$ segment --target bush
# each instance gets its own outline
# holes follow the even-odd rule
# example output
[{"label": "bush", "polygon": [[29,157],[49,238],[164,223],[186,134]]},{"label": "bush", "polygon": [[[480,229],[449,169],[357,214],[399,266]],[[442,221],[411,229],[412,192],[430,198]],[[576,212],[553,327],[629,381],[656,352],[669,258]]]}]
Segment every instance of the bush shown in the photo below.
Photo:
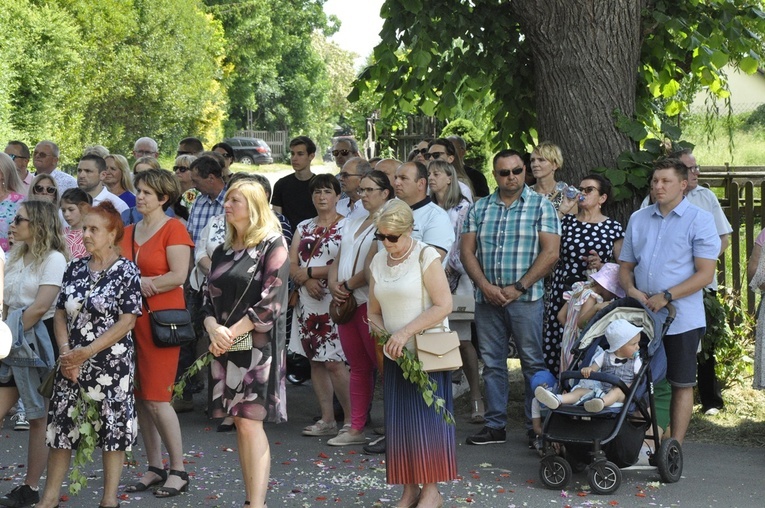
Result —
[{"label": "bush", "polygon": [[750,379],[753,375],[753,360],[752,355],[754,347],[755,318],[748,314],[741,303],[741,299],[732,289],[721,286],[718,291],[716,297],[709,293],[705,292],[704,303],[707,320],[706,332],[702,341],[702,354],[706,359],[713,345],[716,359],[716,375],[723,387],[729,387],[736,384],[743,385],[745,379]]},{"label": "bush", "polygon": [[470,120],[464,119],[455,119],[448,124],[442,131],[440,137],[447,137],[453,135],[458,135],[464,139],[467,147],[467,151],[465,155],[465,164],[474,168],[481,172],[485,172],[489,158],[488,147],[481,133]]},{"label": "bush", "polygon": [[756,129],[765,127],[765,104],[762,104],[755,109],[743,123],[744,130],[748,131]]}]

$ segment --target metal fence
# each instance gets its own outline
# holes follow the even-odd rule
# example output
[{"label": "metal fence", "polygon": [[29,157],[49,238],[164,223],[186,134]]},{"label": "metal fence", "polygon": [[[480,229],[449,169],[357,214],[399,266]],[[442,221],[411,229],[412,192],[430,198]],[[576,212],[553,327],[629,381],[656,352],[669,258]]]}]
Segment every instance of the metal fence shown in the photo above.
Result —
[{"label": "metal fence", "polygon": [[236,132],[235,136],[242,137],[259,138],[264,140],[270,147],[274,160],[282,160],[287,152],[287,147],[289,140],[287,131],[273,131],[251,130],[242,130]]}]

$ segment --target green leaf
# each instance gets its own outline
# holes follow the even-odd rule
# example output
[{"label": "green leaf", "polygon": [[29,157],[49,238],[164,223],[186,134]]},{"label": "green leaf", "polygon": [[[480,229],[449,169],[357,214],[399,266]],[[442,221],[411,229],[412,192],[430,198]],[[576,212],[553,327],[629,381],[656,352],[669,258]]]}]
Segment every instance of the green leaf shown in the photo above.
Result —
[{"label": "green leaf", "polygon": [[674,79],[672,79],[664,85],[662,89],[662,97],[667,98],[673,97],[679,92],[680,88],[680,83]]},{"label": "green leaf", "polygon": [[757,71],[758,65],[758,61],[750,56],[746,56],[740,60],[739,64],[739,68],[744,72],[748,74],[753,74]]},{"label": "green leaf", "polygon": [[728,55],[720,50],[714,50],[711,57],[711,63],[716,67],[714,68],[720,69],[725,66],[728,62]]},{"label": "green leaf", "polygon": [[625,182],[625,173],[622,171],[616,169],[608,168],[605,173],[606,177],[611,181],[613,188],[617,188]]}]

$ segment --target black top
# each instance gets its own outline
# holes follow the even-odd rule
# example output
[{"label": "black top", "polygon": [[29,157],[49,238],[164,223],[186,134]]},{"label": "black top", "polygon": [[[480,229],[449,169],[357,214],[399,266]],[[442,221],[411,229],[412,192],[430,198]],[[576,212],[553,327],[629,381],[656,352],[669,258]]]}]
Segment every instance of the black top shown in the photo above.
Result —
[{"label": "black top", "polygon": [[317,216],[317,212],[313,204],[311,193],[309,189],[311,179],[303,181],[297,179],[294,173],[278,180],[274,186],[271,202],[273,206],[277,206],[281,207],[281,213],[287,218],[291,225],[294,232],[299,223],[306,219]]},{"label": "black top", "polygon": [[465,166],[464,168],[468,177],[471,181],[474,193],[474,201],[482,197],[488,196],[490,192],[487,180],[483,173],[469,166]]}]

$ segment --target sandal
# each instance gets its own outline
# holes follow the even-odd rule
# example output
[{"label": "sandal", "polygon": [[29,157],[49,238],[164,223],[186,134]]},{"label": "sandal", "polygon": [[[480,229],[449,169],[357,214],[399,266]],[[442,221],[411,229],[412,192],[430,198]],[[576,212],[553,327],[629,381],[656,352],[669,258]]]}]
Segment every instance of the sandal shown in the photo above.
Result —
[{"label": "sandal", "polygon": [[168,487],[163,486],[159,488],[154,492],[154,496],[158,498],[162,498],[173,497],[187,491],[190,483],[189,479],[188,472],[184,471],[174,470],[170,470],[168,476],[174,475],[180,478],[185,481],[184,485],[179,489]]},{"label": "sandal", "polygon": [[147,471],[155,473],[160,478],[147,484],[140,482],[140,481],[132,484],[125,487],[124,492],[130,493],[137,492],[142,492],[147,490],[153,486],[159,484],[164,483],[167,479],[167,472],[163,469],[158,468],[153,466],[149,466]]}]

